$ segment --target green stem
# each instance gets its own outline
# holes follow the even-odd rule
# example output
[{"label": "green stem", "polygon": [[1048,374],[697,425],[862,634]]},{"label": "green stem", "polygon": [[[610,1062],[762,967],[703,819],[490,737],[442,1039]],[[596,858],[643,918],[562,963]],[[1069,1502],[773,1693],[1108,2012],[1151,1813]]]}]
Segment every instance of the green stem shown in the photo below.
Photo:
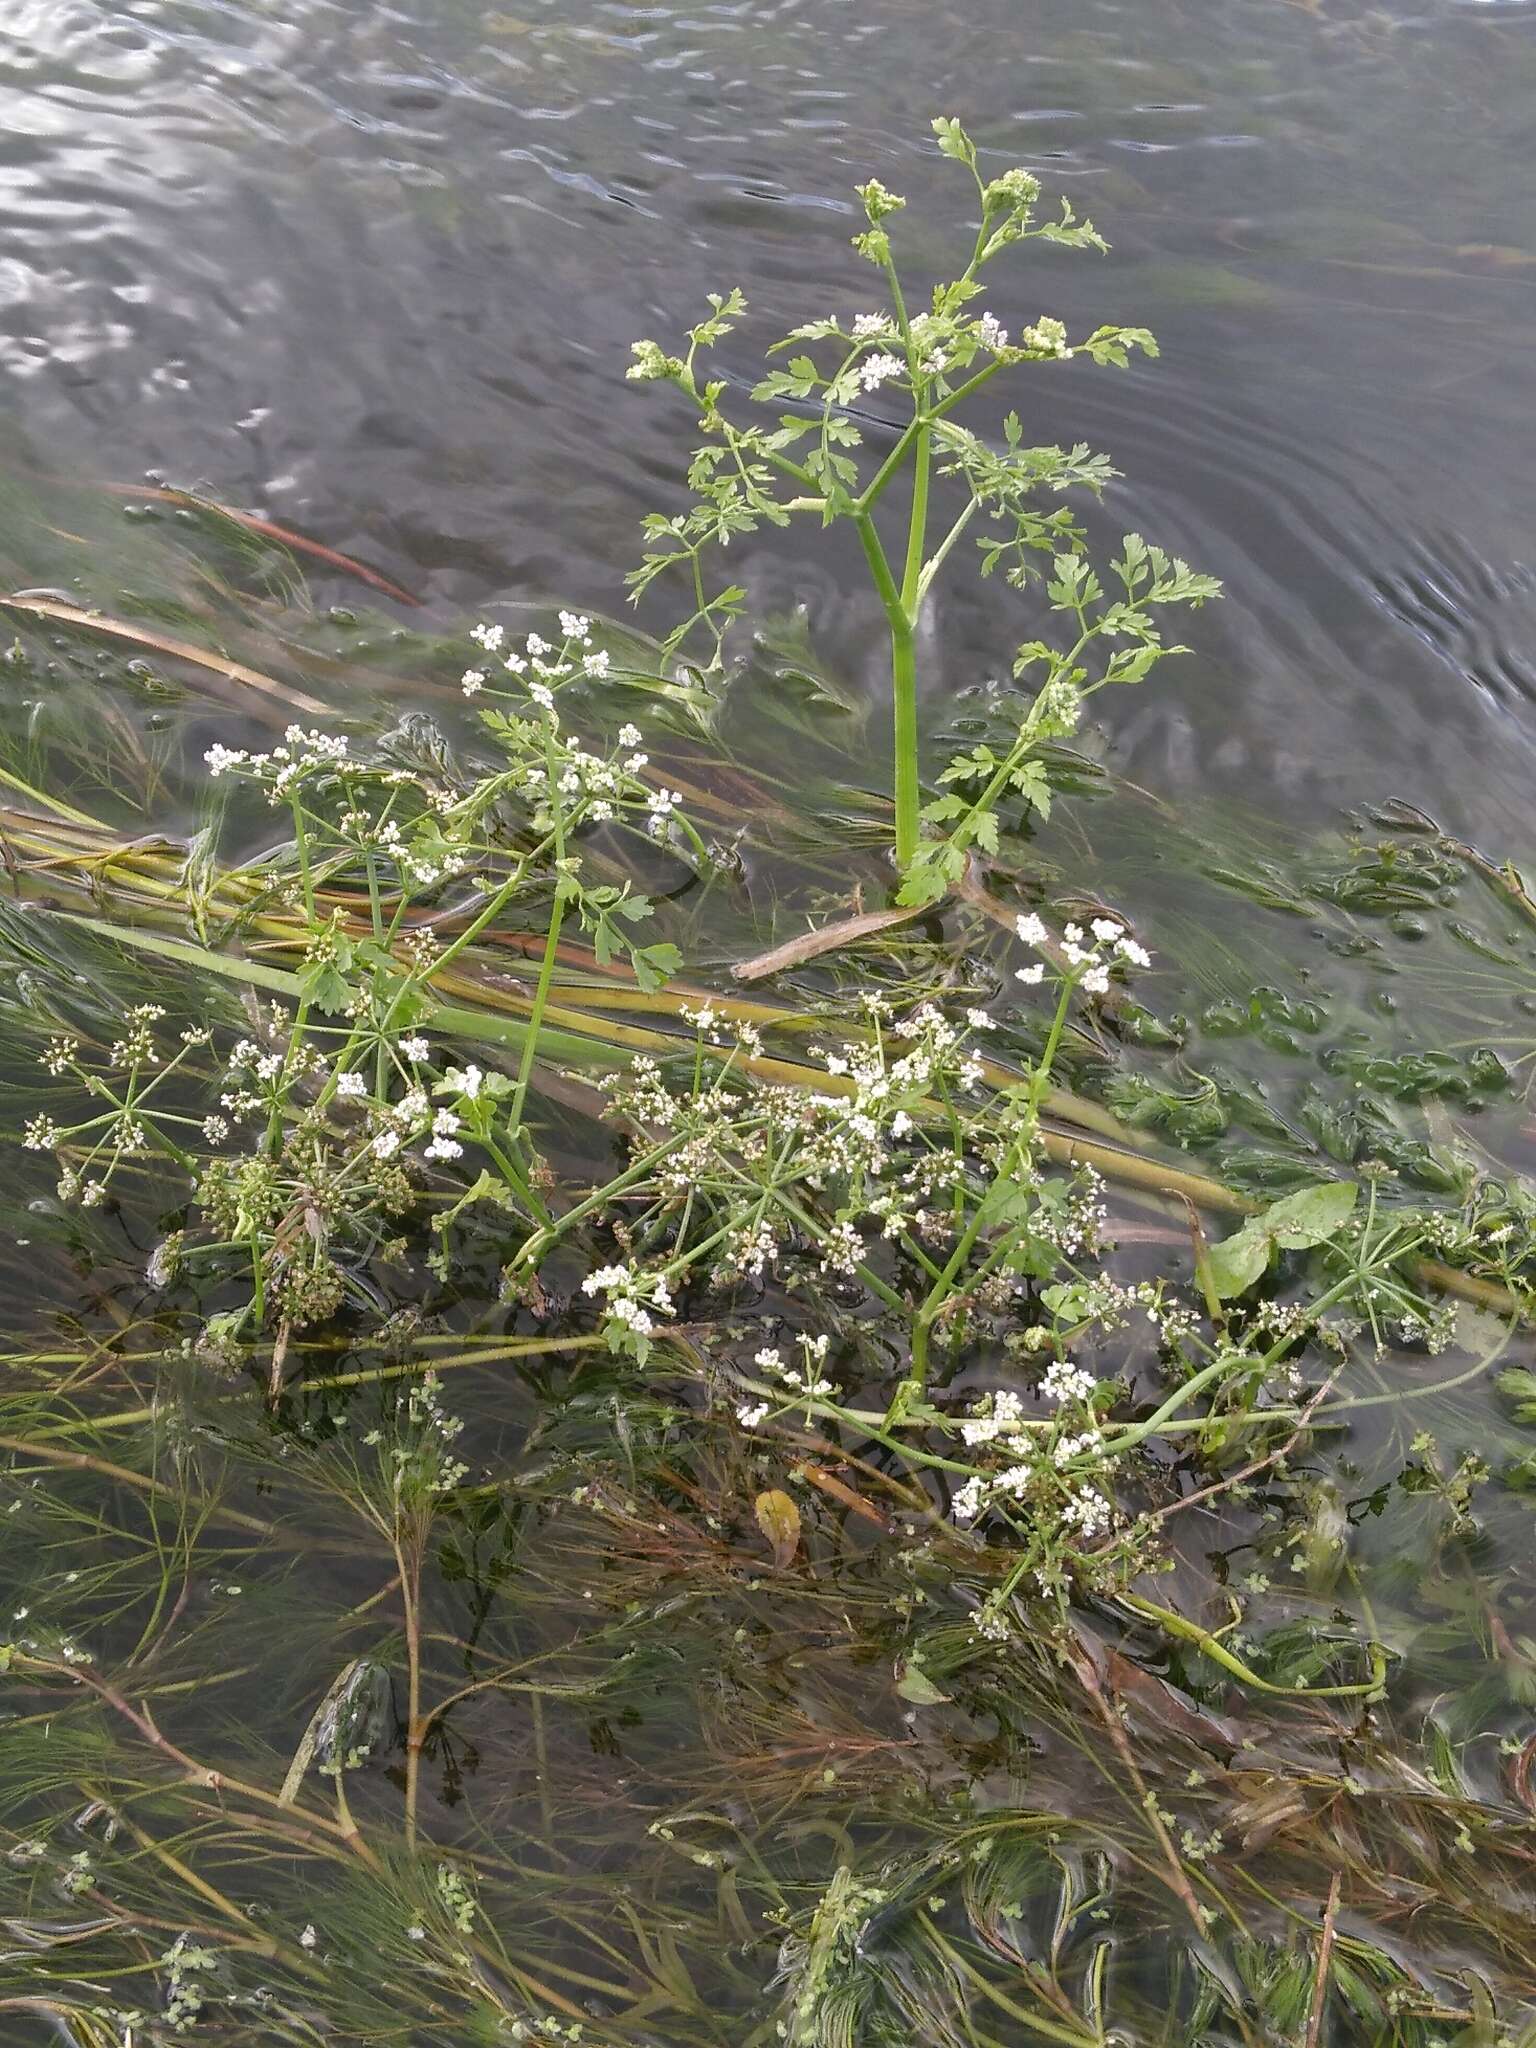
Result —
[{"label": "green stem", "polygon": [[931,429],[925,419],[918,426],[914,446],[913,477],[907,545],[901,593],[902,629],[893,628],[892,647],[894,786],[897,867],[903,873],[916,858],[921,834],[916,658],[914,635],[922,599],[924,558],[926,550],[931,460]]},{"label": "green stem", "polygon": [[891,632],[893,711],[893,752],[895,827],[895,860],[898,871],[904,873],[916,858],[920,841],[921,796],[918,769],[918,734],[915,642],[909,624]]},{"label": "green stem", "polygon": [[954,522],[943,540],[924,566],[918,581],[917,602],[921,605],[938,571],[980,507],[980,500],[973,497]]},{"label": "green stem", "polygon": [[522,1051],[509,1123],[515,1143],[522,1129],[525,1100],[557,958],[560,934],[565,912],[567,877],[565,870],[565,823],[558,783],[557,764],[552,733],[546,725],[544,745],[547,790],[552,808],[552,828],[557,881],[540,971],[529,1015],[529,1034]]},{"label": "green stem", "polygon": [[[916,672],[913,621],[903,601],[873,519],[865,512],[853,515],[874,584],[885,612],[891,641],[893,694],[896,856],[898,868],[906,868],[915,857],[919,840],[920,795],[917,756]],[[916,520],[919,509],[914,495],[913,516]],[[925,520],[926,486],[923,495]]]},{"label": "green stem", "polygon": [[902,590],[902,604],[910,623],[915,625],[926,545],[931,464],[931,429],[925,417],[920,423],[916,432],[908,539]]},{"label": "green stem", "polygon": [[[909,1381],[920,1390],[926,1385],[929,1339],[933,1325],[954,1288],[989,1217],[987,1196],[977,1203],[973,1216],[913,1320]],[[1020,1131],[991,1187],[1010,1183],[1026,1163],[1039,1123],[1039,1111],[1067,1019],[1076,979],[1069,977],[1063,982],[1050,1029],[1034,1074],[1021,1118]]]},{"label": "green stem", "polygon": [[523,1047],[508,1125],[514,1134],[521,1131],[525,1101],[558,954],[558,948],[564,913],[564,898],[557,894],[551,913],[539,975],[528,1019],[528,1034]]}]

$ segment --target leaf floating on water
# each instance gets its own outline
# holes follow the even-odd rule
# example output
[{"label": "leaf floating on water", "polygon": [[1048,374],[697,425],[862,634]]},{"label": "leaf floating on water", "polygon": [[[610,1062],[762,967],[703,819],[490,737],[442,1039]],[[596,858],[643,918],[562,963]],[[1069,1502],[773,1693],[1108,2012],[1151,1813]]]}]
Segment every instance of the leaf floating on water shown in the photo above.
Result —
[{"label": "leaf floating on water", "polygon": [[1261,1220],[1264,1228],[1280,1246],[1290,1249],[1312,1248],[1333,1236],[1351,1216],[1357,1203],[1358,1187],[1354,1182],[1334,1181],[1299,1190],[1271,1207]]},{"label": "leaf floating on water", "polygon": [[772,1547],[775,1565],[780,1569],[786,1568],[793,1560],[799,1546],[801,1527],[799,1511],[793,1500],[781,1490],[774,1489],[758,1494],[755,1503],[755,1513],[759,1526]]},{"label": "leaf floating on water", "polygon": [[1268,1242],[1252,1225],[1245,1225],[1241,1230],[1209,1249],[1209,1269],[1212,1287],[1218,1300],[1227,1301],[1241,1295],[1261,1277],[1269,1264],[1270,1250]]},{"label": "leaf floating on water", "polygon": [[890,1533],[890,1525],[886,1516],[862,1495],[835,1475],[817,1466],[808,1464],[798,1467],[798,1475],[886,1534]]},{"label": "leaf floating on water", "polygon": [[1274,1249],[1312,1249],[1334,1237],[1353,1214],[1359,1194],[1355,1182],[1334,1181],[1301,1188],[1281,1199],[1210,1250],[1210,1271],[1216,1294],[1222,1300],[1235,1299],[1255,1283],[1267,1269]]}]

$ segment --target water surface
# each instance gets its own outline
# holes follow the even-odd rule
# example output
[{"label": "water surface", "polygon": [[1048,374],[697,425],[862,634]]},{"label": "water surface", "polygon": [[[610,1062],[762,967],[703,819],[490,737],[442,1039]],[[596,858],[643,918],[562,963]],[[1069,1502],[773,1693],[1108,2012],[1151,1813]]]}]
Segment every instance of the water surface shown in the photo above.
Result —
[{"label": "water surface", "polygon": [[[19,445],[50,473],[124,482],[156,471],[365,555],[422,597],[445,627],[495,596],[552,594],[613,606],[640,512],[667,501],[680,423],[668,405],[621,382],[631,338],[675,333],[714,287],[743,282],[769,339],[808,307],[855,304],[865,282],[848,248],[851,182],[873,171],[912,197],[914,247],[958,188],[924,137],[932,111],[960,113],[997,167],[1022,158],[1094,216],[1116,246],[1108,261],[1041,253],[992,273],[1000,317],[1133,318],[1160,333],[1165,360],[1120,377],[1084,366],[1030,382],[1031,428],[1107,446],[1126,475],[1112,509],[1228,580],[1231,601],[1201,624],[1201,659],[1125,714],[1120,757],[1143,780],[1325,809],[1342,795],[1398,793],[1518,851],[1534,712],[1530,321],[1536,298],[1536,8],[1514,4],[1052,4],[809,0],[672,7],[529,0],[511,12],[436,0],[386,7],[315,0],[269,5],[40,3],[13,8],[0,47],[0,367]],[[798,547],[750,549],[745,568],[759,604],[808,604],[825,654],[859,676],[875,624],[848,562]],[[1001,662],[1024,622],[962,594],[948,605],[929,687],[940,695]],[[46,532],[30,535],[17,571],[47,583],[70,565]],[[724,361],[748,375],[756,353],[744,332]]]}]

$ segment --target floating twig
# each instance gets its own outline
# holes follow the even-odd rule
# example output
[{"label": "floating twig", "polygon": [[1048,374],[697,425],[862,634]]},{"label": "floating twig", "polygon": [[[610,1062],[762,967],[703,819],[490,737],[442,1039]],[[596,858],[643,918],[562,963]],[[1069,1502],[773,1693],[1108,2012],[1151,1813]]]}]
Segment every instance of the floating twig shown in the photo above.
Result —
[{"label": "floating twig", "polygon": [[731,967],[734,979],[745,982],[755,981],[804,963],[838,947],[900,925],[923,915],[935,906],[923,905],[868,911],[826,924]]}]

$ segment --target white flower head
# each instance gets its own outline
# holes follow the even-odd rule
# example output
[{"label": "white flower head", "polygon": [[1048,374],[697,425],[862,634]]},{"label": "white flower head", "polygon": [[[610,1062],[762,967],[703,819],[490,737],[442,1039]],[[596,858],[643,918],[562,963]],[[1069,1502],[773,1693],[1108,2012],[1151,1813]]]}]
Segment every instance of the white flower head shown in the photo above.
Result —
[{"label": "white flower head", "polygon": [[858,375],[865,391],[873,392],[889,379],[906,375],[907,366],[903,360],[893,354],[881,352],[866,357],[858,367]]}]

